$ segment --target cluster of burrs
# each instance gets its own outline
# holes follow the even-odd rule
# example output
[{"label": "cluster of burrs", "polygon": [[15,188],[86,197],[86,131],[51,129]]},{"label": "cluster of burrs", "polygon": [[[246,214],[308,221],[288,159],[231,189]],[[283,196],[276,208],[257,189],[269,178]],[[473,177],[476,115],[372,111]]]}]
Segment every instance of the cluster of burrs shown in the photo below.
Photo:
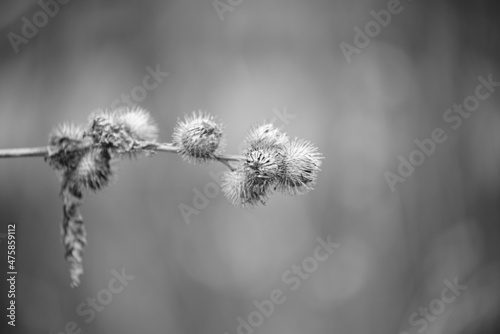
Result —
[{"label": "cluster of burrs", "polygon": [[83,189],[95,192],[108,186],[116,172],[116,164],[117,158],[123,155],[133,156],[139,153],[152,153],[156,147],[158,129],[147,111],[138,108],[134,109],[120,109],[113,112],[100,111],[92,113],[86,128],[69,124],[62,124],[50,134],[48,152],[46,159],[54,169],[61,172],[61,186],[60,195],[63,201],[63,215],[61,233],[65,251],[65,257],[71,266],[70,271],[73,288],[80,283],[79,277],[83,272],[82,257],[84,248],[86,244],[86,234],[82,216],[79,210],[83,197]]},{"label": "cluster of burrs", "polygon": [[65,249],[65,258],[71,265],[72,286],[77,286],[80,282],[79,276],[83,273],[82,256],[86,241],[86,234],[82,217],[79,211],[84,190],[95,192],[108,186],[116,173],[116,162],[123,156],[134,157],[153,154],[159,151],[177,153],[189,162],[196,164],[217,161],[224,163],[229,169],[222,178],[222,189],[227,198],[232,204],[244,207],[266,202],[272,191],[278,191],[292,195],[303,194],[313,188],[323,157],[310,142],[299,139],[289,139],[287,135],[270,123],[257,126],[251,129],[245,139],[242,152],[236,156],[223,155],[222,151],[225,145],[222,124],[209,114],[202,111],[186,116],[184,120],[179,120],[174,130],[172,143],[159,143],[157,139],[158,128],[148,112],[140,108],[122,108],[112,111],[98,111],[91,114],[87,125],[83,127],[67,124],[60,126],[51,133],[46,159],[53,168],[61,173],[61,196],[63,201],[62,239]]},{"label": "cluster of burrs", "polygon": [[[322,157],[315,146],[306,140],[298,139],[290,140],[285,132],[283,133],[271,123],[267,123],[251,128],[244,141],[240,159],[236,161],[235,166],[228,165],[231,170],[225,173],[222,178],[222,190],[230,203],[244,207],[250,206],[260,203],[265,204],[272,192],[277,190],[283,193],[291,195],[304,194],[313,188],[320,168]],[[179,153],[188,161],[196,164],[219,159],[225,146],[222,124],[216,122],[213,116],[200,112],[186,117],[184,121],[179,121],[174,133],[174,144],[181,149]]]},{"label": "cluster of burrs", "polygon": [[233,204],[243,206],[250,206],[260,203],[265,204],[271,192],[277,190],[283,193],[291,195],[304,194],[313,188],[323,157],[311,143],[305,140],[295,138],[291,140],[272,124],[263,124],[250,130],[244,141],[243,152],[244,160],[237,164],[237,169],[224,173],[222,187],[223,191],[229,201]]}]

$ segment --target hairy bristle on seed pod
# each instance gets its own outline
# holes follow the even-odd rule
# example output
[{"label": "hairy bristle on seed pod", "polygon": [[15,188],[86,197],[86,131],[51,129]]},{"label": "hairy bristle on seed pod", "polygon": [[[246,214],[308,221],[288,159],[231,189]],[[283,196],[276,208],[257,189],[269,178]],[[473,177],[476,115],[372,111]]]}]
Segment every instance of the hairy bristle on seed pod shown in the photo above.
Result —
[{"label": "hairy bristle on seed pod", "polygon": [[84,140],[84,133],[83,129],[73,124],[66,124],[68,123],[60,125],[51,132],[49,136],[49,146],[48,155],[45,160],[56,170],[70,170],[75,168],[81,158],[85,153],[87,149],[87,144],[91,144]]},{"label": "hairy bristle on seed pod", "polygon": [[156,142],[158,137],[158,128],[156,124],[152,118],[149,112],[139,107],[136,107],[131,109],[125,108],[117,110],[116,115],[118,122],[122,124],[131,137],[138,141]]},{"label": "hairy bristle on seed pod", "polygon": [[96,145],[101,146],[107,149],[116,150],[121,150],[126,151],[132,144],[132,139],[123,128],[123,124],[119,122],[115,112],[110,112],[99,110],[92,113],[89,118],[89,124],[84,136],[91,137]]},{"label": "hairy bristle on seed pod", "polygon": [[234,171],[226,172],[222,175],[222,190],[226,198],[232,205],[239,206],[244,208],[253,206],[257,204],[265,204],[269,197],[269,184],[266,182],[257,182],[253,179],[249,179],[243,168]]},{"label": "hairy bristle on seed pod", "polygon": [[83,134],[84,132],[82,128],[74,124],[70,123],[62,123],[50,133],[49,138],[49,145],[57,145],[61,143],[61,141],[67,140],[72,141],[79,141],[83,139]]},{"label": "hairy bristle on seed pod", "polygon": [[107,150],[98,148],[91,150],[84,155],[80,161],[76,169],[76,182],[86,188],[94,192],[102,189],[109,185],[110,181],[111,181],[115,171],[110,154]]},{"label": "hairy bristle on seed pod", "polygon": [[278,181],[276,189],[286,194],[292,195],[303,194],[312,189],[316,181],[318,172],[320,168],[323,157],[314,145],[308,141],[296,138],[296,139],[288,143],[283,151],[282,157],[279,162],[279,166]]},{"label": "hairy bristle on seed pod", "polygon": [[277,149],[281,148],[288,142],[288,138],[286,134],[282,132],[271,123],[267,123],[260,125],[256,126],[251,129],[250,130],[245,138],[243,147],[245,152],[258,149]]},{"label": "hairy bristle on seed pod", "polygon": [[277,159],[275,150],[266,150],[258,149],[247,153],[245,161],[234,171],[228,173],[223,177],[222,190],[231,204],[244,207],[251,206],[261,203],[265,204],[269,197],[272,185],[276,183],[277,179],[278,167]]},{"label": "hairy bristle on seed pod", "polygon": [[249,178],[263,181],[268,180],[275,180],[278,170],[278,166],[276,156],[278,152],[270,149],[266,150],[260,149],[248,152],[243,166]]},{"label": "hairy bristle on seed pod", "polygon": [[271,190],[271,186],[275,183],[277,179],[278,168],[277,157],[278,151],[273,148],[267,149],[258,149],[247,152],[246,159],[243,164],[243,169],[245,176],[245,187],[243,195],[243,204],[247,204],[252,205],[260,203],[265,204],[268,199],[268,196]]},{"label": "hairy bristle on seed pod", "polygon": [[156,142],[158,133],[158,129],[150,115],[146,110],[137,107],[135,108],[122,108],[111,112],[99,110],[90,115],[88,128],[85,132],[85,136],[91,137],[95,143],[108,149],[114,150],[120,153],[132,153],[133,148],[136,147],[137,142]]},{"label": "hairy bristle on seed pod", "polygon": [[228,201],[232,204],[237,206],[241,206],[244,201],[242,198],[244,194],[245,180],[245,175],[242,169],[238,169],[238,170],[226,172],[222,175],[221,180],[222,181],[221,186],[223,192]]},{"label": "hairy bristle on seed pod", "polygon": [[174,130],[173,137],[173,144],[179,148],[179,153],[183,158],[189,162],[196,164],[207,162],[216,158],[222,151],[225,145],[223,136],[222,125],[216,122],[215,118],[208,113],[199,111],[198,113],[193,112],[193,115],[187,115],[183,121],[179,120]]}]

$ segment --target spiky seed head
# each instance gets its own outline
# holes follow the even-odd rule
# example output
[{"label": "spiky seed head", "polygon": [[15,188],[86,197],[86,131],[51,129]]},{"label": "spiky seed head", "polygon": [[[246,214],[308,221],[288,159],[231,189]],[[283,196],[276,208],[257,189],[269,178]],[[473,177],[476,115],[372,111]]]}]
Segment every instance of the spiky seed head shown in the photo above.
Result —
[{"label": "spiky seed head", "polygon": [[289,141],[287,135],[283,133],[271,123],[267,123],[251,128],[243,143],[243,153],[246,158],[241,165],[238,170],[227,175],[223,190],[231,203],[245,207],[254,205],[260,203],[265,204],[268,199],[272,189],[272,186],[276,184],[279,171],[279,162],[285,146]]},{"label": "spiky seed head", "polygon": [[253,206],[260,203],[265,204],[268,200],[272,185],[276,183],[277,178],[277,174],[279,170],[275,151],[258,149],[247,153],[246,160],[234,171],[225,173],[222,178],[222,190],[228,200],[231,204],[244,207]]},{"label": "spiky seed head", "polygon": [[242,169],[238,169],[238,170],[226,172],[221,176],[221,187],[224,194],[227,199],[232,205],[241,206],[243,201],[244,190],[245,182],[245,174]]},{"label": "spiky seed head", "polygon": [[286,134],[282,132],[271,123],[265,123],[251,128],[246,137],[243,144],[244,152],[247,153],[253,150],[262,149],[280,149],[288,142],[288,138]]},{"label": "spiky seed head", "polygon": [[51,132],[49,136],[49,151],[46,159],[53,168],[57,170],[70,170],[75,168],[85,151],[83,147],[84,139],[84,132],[82,128],[73,124],[66,123],[60,125]]},{"label": "spiky seed head", "polygon": [[131,144],[130,139],[123,130],[121,125],[117,120],[118,118],[115,113],[102,110],[96,110],[89,117],[89,123],[85,135],[92,138],[95,144],[111,149],[126,149]]},{"label": "spiky seed head", "polygon": [[243,207],[250,207],[260,203],[265,204],[269,197],[269,184],[266,182],[255,182],[255,180],[248,177],[248,175],[242,167],[236,170],[224,173],[221,178],[222,182],[222,191],[229,202],[233,205]]},{"label": "spiky seed head", "polygon": [[196,114],[194,111],[192,115],[186,115],[184,121],[179,120],[174,130],[173,137],[173,142],[179,149],[179,153],[186,161],[196,164],[202,163],[216,158],[222,151],[225,145],[222,128],[222,124],[216,122],[215,118],[208,113],[200,111]]},{"label": "spiky seed head", "polygon": [[261,204],[265,205],[268,200],[271,193],[271,189],[272,183],[270,180],[263,180],[252,178],[245,174],[245,180],[242,193],[240,194],[242,207],[249,207]]},{"label": "spiky seed head", "polygon": [[76,182],[86,188],[92,191],[96,191],[101,190],[107,186],[108,186],[113,177],[115,171],[110,154],[107,150],[99,148],[91,150],[84,155],[80,161],[75,171],[76,177]]},{"label": "spiky seed head", "polygon": [[306,140],[296,139],[287,144],[283,150],[282,157],[279,161],[279,166],[278,181],[276,189],[286,194],[292,195],[303,194],[312,189],[316,181],[318,172],[324,157],[319,153],[313,144]]},{"label": "spiky seed head", "polygon": [[243,204],[254,205],[260,203],[265,204],[268,200],[272,185],[276,183],[278,170],[279,151],[274,148],[269,149],[258,149],[250,151],[246,154],[246,159],[243,164],[243,168],[245,175],[245,184],[243,194]]},{"label": "spiky seed head", "polygon": [[244,168],[249,177],[250,178],[254,178],[258,181],[263,181],[270,180],[275,178],[278,172],[278,166],[276,156],[279,152],[275,150],[269,150],[257,149],[247,153],[245,162],[244,163]]},{"label": "spiky seed head", "polygon": [[158,129],[156,125],[148,112],[144,109],[137,107],[135,108],[121,108],[111,112],[100,110],[95,111],[90,115],[88,127],[85,136],[91,137],[95,143],[109,149],[118,151],[120,153],[129,153],[136,142],[156,142],[157,139]]},{"label": "spiky seed head", "polygon": [[68,141],[79,141],[83,139],[83,134],[84,132],[82,128],[74,124],[70,123],[59,124],[49,135],[49,145],[54,146],[59,145],[63,142]]},{"label": "spiky seed head", "polygon": [[156,124],[148,111],[140,107],[136,107],[131,109],[127,108],[123,108],[116,111],[115,114],[117,118],[118,123],[123,124],[126,130],[131,137],[138,141],[156,142],[158,137],[158,128]]}]

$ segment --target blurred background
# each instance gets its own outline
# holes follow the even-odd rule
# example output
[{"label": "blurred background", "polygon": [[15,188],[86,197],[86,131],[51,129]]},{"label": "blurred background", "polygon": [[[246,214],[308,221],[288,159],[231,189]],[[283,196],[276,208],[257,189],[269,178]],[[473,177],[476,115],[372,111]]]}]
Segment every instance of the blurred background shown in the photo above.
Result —
[{"label": "blurred background", "polygon": [[[207,110],[224,122],[228,153],[235,153],[251,125],[271,119],[292,137],[308,138],[326,156],[314,191],[300,197],[273,195],[267,205],[249,209],[233,208],[220,192],[186,221],[180,210],[181,203],[194,208],[194,195],[215,180],[211,175],[225,169],[221,164],[194,166],[171,154],[121,163],[117,182],[102,193],[86,196],[82,211],[88,235],[81,286],[72,290],[60,238],[61,205],[57,176],[41,158],[0,159],[0,233],[7,233],[8,223],[17,223],[16,328],[11,327],[2,313],[1,333],[283,333],[499,333],[500,327],[500,92],[492,94],[454,130],[443,118],[447,109],[473,95],[481,76],[499,81],[500,38],[499,3],[494,1],[402,0],[390,22],[370,32],[369,45],[355,47],[356,27],[364,31],[376,11],[387,10],[391,0],[294,0],[72,1],[65,3],[11,0],[0,3],[0,148],[45,146],[50,131],[60,122],[86,123],[90,111],[135,103],[151,111],[159,126],[161,141],[169,141],[177,119],[194,110]],[[434,128],[442,128],[448,137],[413,173],[391,189],[383,173],[397,173],[400,155],[406,159],[417,147],[414,141],[430,138]],[[326,241],[328,237],[340,246],[293,290],[282,276],[314,254],[318,236]],[[269,300],[274,289],[281,289],[286,300],[260,321],[254,301]],[[122,268],[133,277],[120,293],[109,294],[109,284]],[[464,286],[452,302],[443,303],[442,290],[455,281]],[[7,271],[5,235],[0,238],[2,272]],[[5,312],[8,290],[2,273],[1,308]],[[342,42],[357,48],[348,61],[340,46]],[[89,304],[97,299],[97,312]]]}]

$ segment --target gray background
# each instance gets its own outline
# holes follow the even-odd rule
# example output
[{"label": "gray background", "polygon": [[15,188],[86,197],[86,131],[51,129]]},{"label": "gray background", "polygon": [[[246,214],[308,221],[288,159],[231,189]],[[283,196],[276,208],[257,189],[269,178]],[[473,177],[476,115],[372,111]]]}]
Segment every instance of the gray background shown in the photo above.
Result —
[{"label": "gray background", "polygon": [[[15,53],[7,36],[11,31],[20,34],[23,16],[30,18],[41,9],[35,1],[3,1],[0,7],[0,148],[44,146],[54,125],[65,122],[85,123],[91,110],[109,107],[114,99],[142,84],[148,66],[170,73],[140,104],[158,121],[161,141],[170,141],[177,118],[198,109],[209,111],[223,121],[228,144],[226,152],[234,154],[252,124],[275,118],[274,108],[296,116],[288,124],[277,122],[291,136],[312,140],[326,157],[314,192],[296,197],[273,195],[267,205],[247,210],[231,207],[220,193],[186,225],[178,206],[182,203],[192,205],[194,191],[213,181],[208,172],[224,170],[221,164],[194,166],[171,154],[121,163],[117,181],[106,191],[86,197],[82,210],[88,233],[83,282],[78,289],[71,289],[60,237],[61,206],[56,175],[41,158],[5,159],[0,160],[0,233],[6,233],[7,223],[17,223],[17,328],[8,328],[2,311],[2,333],[60,333],[68,321],[75,321],[84,333],[236,333],[237,317],[247,318],[255,308],[252,301],[268,299],[273,288],[283,290],[287,299],[254,333],[296,334],[417,332],[408,316],[441,295],[445,279],[467,285],[467,289],[428,325],[425,333],[498,333],[500,304],[499,221],[500,149],[500,92],[496,92],[455,131],[442,120],[445,110],[474,93],[480,75],[500,81],[498,3],[493,1],[402,1],[403,10],[348,64],[338,44],[354,42],[355,29],[374,19],[368,13],[387,8],[387,1],[246,0],[220,18],[210,0],[170,1],[70,1]],[[383,174],[397,171],[399,154],[406,158],[416,147],[413,140],[428,138],[435,127],[445,128],[448,139],[392,193]],[[282,274],[314,253],[317,236],[342,244],[295,292],[282,282]],[[136,278],[87,324],[76,312],[76,306],[108,286],[113,271],[123,268]],[[0,264],[6,269],[6,241],[2,238]],[[2,279],[2,309],[6,306],[6,290]]]}]

